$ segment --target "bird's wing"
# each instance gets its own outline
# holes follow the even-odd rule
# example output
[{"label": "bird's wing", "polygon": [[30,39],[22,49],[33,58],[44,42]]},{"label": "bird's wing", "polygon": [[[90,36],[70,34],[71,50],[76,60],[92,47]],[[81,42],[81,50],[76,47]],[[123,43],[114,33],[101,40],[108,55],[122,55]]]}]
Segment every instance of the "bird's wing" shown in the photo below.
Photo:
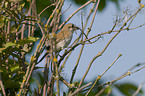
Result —
[{"label": "bird's wing", "polygon": [[60,42],[61,41],[68,37],[70,33],[69,30],[64,29],[60,31],[57,35],[56,43]]}]

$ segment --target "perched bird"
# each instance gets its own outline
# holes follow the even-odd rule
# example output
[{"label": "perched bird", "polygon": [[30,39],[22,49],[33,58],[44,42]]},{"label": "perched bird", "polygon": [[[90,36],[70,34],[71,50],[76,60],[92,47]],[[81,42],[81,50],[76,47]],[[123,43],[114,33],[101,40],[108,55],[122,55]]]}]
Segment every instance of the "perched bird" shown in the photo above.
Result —
[{"label": "perched bird", "polygon": [[[55,44],[53,46],[53,51],[55,52],[59,52],[63,49],[67,47],[70,43],[72,39],[74,31],[79,29],[82,30],[80,28],[75,25],[71,23],[69,23],[65,25],[58,34],[57,33],[55,37],[56,37],[55,41],[56,40]],[[47,46],[47,50],[48,50],[46,53],[38,62],[39,63],[43,60],[50,50],[50,46],[51,45]],[[55,45],[56,43],[56,47]]]},{"label": "perched bird", "polygon": [[[67,23],[69,24],[66,24],[58,34],[56,34],[56,51],[53,46],[53,49],[57,52],[58,52],[67,47],[70,43],[72,39],[74,31],[80,29],[80,28],[75,25],[71,23]],[[47,48],[49,51],[50,47],[50,46],[48,46]]]}]

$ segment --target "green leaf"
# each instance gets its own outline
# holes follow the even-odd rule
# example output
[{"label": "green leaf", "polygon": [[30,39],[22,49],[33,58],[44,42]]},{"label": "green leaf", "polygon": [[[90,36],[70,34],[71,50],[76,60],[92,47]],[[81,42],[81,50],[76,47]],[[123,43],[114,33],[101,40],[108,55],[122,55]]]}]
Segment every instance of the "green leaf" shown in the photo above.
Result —
[{"label": "green leaf", "polygon": [[29,38],[19,40],[17,43],[17,44],[24,45],[25,44],[34,42],[38,40],[40,38],[31,37],[27,37]]},{"label": "green leaf", "polygon": [[7,42],[9,43],[6,43],[5,48],[12,46],[16,46],[16,44],[11,42]]},{"label": "green leaf", "polygon": [[38,40],[39,38],[32,37],[28,37],[29,40],[33,40],[34,42]]},{"label": "green leaf", "polygon": [[10,67],[11,72],[18,70],[19,70],[19,66],[17,65],[13,66]]},{"label": "green leaf", "polygon": [[18,10],[20,10],[24,7],[25,3],[24,1],[23,3],[18,6]]},{"label": "green leaf", "polygon": [[[116,84],[115,87],[119,89],[120,92],[126,96],[132,96],[133,93],[137,90],[137,86],[133,85],[135,84],[127,83],[123,83],[121,84]],[[140,90],[139,93],[142,94],[143,92],[144,91]]]},{"label": "green leaf", "polygon": [[1,52],[7,48],[0,48],[0,53],[3,53]]},{"label": "green leaf", "polygon": [[99,11],[102,11],[106,6],[106,0],[100,0],[99,7],[98,6]]}]

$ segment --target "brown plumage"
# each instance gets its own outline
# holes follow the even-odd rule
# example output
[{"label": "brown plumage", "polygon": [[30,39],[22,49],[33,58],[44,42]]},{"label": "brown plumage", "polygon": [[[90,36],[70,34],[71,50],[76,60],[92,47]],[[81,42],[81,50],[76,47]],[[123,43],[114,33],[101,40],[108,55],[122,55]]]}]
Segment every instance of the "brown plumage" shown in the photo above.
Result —
[{"label": "brown plumage", "polygon": [[[80,28],[71,23],[67,24],[66,24],[58,34],[56,34],[56,51],[54,46],[53,48],[53,51],[58,52],[59,52],[63,49],[67,47],[70,43],[72,39],[74,31],[80,29]],[[46,54],[39,60],[40,61],[36,63],[40,63],[45,57],[47,55],[50,49],[50,46],[47,46],[47,48],[48,52],[46,52]]]},{"label": "brown plumage", "polygon": [[67,23],[69,24],[66,24],[58,34],[56,34],[56,51],[58,52],[67,47],[70,43],[71,42],[74,31],[80,29],[80,28],[71,23]]}]

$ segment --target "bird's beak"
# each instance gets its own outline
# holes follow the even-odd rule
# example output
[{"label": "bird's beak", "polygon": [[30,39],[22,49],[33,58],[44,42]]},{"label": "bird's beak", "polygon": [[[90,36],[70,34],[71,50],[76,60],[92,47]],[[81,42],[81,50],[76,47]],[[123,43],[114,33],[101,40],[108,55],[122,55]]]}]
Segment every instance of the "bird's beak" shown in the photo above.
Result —
[{"label": "bird's beak", "polygon": [[79,27],[75,26],[74,29],[76,30],[81,29]]},{"label": "bird's beak", "polygon": [[[79,27],[75,26],[74,29],[75,30],[81,30]],[[75,32],[77,35],[76,31]]]}]

